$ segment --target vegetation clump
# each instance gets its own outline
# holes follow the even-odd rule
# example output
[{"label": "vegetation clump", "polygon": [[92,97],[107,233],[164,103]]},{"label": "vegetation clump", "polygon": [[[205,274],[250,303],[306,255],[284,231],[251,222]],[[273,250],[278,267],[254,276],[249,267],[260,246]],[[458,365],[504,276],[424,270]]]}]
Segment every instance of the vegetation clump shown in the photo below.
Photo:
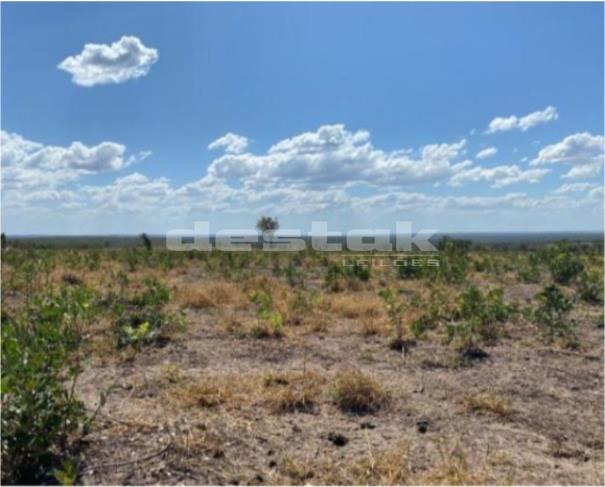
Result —
[{"label": "vegetation clump", "polygon": [[82,287],[69,287],[58,293],[50,292],[32,299],[26,311],[13,317],[3,314],[1,327],[2,349],[1,353],[2,361],[1,397],[2,407],[2,481],[6,483],[28,484],[48,482],[54,468],[59,467],[61,458],[68,456],[77,438],[86,434],[92,418],[86,411],[83,404],[75,395],[75,383],[81,372],[79,350],[82,340],[82,328],[96,316],[95,296],[89,289]]},{"label": "vegetation clump", "polygon": [[452,314],[452,322],[446,326],[446,343],[457,341],[459,350],[464,350],[478,347],[480,343],[495,344],[503,332],[502,324],[507,321],[515,310],[513,306],[504,303],[502,289],[493,289],[484,294],[475,286],[471,286],[459,296],[458,306]]},{"label": "vegetation clump", "polygon": [[576,322],[568,317],[569,312],[573,309],[574,301],[570,298],[566,298],[557,285],[551,285],[544,288],[542,292],[538,295],[539,304],[533,313],[536,320],[543,328],[548,338],[551,339],[558,337],[565,338],[575,338]]},{"label": "vegetation clump", "polygon": [[375,413],[384,407],[389,402],[389,395],[375,380],[356,369],[352,369],[340,373],[335,377],[332,390],[332,396],[337,406],[344,412],[363,415]]},{"label": "vegetation clump", "polygon": [[250,335],[254,338],[262,339],[263,338],[280,338],[283,334],[283,327],[284,319],[282,314],[274,308],[272,295],[268,292],[262,291],[253,291],[250,295],[250,299],[256,306],[256,311],[257,321],[250,331]]}]

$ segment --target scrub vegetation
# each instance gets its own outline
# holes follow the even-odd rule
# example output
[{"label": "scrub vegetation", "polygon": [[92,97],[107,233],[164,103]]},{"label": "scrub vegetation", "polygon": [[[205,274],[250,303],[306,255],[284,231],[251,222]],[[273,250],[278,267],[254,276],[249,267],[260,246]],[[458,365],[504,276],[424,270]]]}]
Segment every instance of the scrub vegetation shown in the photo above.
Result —
[{"label": "scrub vegetation", "polygon": [[[73,483],[100,484],[454,484],[603,484],[603,244],[552,242],[529,247],[483,246],[444,237],[431,263],[401,259],[394,265],[372,265],[372,254],[358,261],[345,252],[274,252],[168,251],[143,233],[138,246],[104,247],[102,242],[68,246],[37,244],[2,238],[2,482],[8,484]],[[259,220],[258,227],[269,234],[279,227],[276,220]]]}]

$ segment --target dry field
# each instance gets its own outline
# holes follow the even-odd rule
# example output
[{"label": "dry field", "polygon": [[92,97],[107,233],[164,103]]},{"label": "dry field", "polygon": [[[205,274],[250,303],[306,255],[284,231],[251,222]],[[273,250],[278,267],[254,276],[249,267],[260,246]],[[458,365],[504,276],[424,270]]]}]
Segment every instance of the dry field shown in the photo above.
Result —
[{"label": "dry field", "polygon": [[176,253],[157,249],[51,250],[12,248],[3,251],[2,282],[2,454],[4,483],[41,482],[111,484],[603,484],[603,248],[554,245],[531,251],[472,249],[451,240],[441,247],[439,269],[415,269],[343,267],[339,254],[219,253]]}]

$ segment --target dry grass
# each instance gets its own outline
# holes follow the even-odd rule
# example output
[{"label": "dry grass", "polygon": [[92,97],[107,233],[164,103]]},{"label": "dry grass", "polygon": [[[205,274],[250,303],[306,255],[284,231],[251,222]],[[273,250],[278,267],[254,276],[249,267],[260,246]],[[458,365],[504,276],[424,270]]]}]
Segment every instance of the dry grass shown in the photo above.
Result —
[{"label": "dry grass", "polygon": [[384,307],[381,301],[373,294],[364,294],[362,297],[353,293],[351,294],[336,294],[326,295],[321,302],[320,305],[324,310],[332,313],[338,315],[353,319],[374,317],[375,318],[381,316]]},{"label": "dry grass", "polygon": [[374,413],[381,409],[388,403],[389,397],[388,393],[373,379],[358,370],[353,369],[339,373],[335,378],[332,389],[332,395],[335,402],[340,409],[345,412],[357,414],[363,414]]},{"label": "dry grass", "polygon": [[409,444],[405,442],[395,448],[388,451],[376,454],[370,449],[366,458],[361,459],[357,464],[353,466],[352,472],[355,479],[355,484],[378,485],[397,485],[410,484],[412,474],[410,462],[410,451]]},{"label": "dry grass", "polygon": [[368,445],[368,452],[357,459],[335,462],[330,458],[315,460],[296,457],[290,455],[283,457],[278,466],[279,472],[287,477],[287,482],[282,480],[283,484],[296,483],[294,484],[309,483],[317,485],[477,485],[490,483],[486,473],[485,461],[475,464],[468,459],[467,453],[457,441],[452,448],[443,440],[438,440],[437,448],[439,459],[433,464],[419,466],[416,462],[413,446],[421,451],[425,449],[404,440],[394,448],[375,451]]},{"label": "dry grass", "polygon": [[307,482],[314,477],[315,469],[313,464],[309,462],[303,462],[292,456],[284,456],[281,460],[278,466],[280,473],[285,476],[296,484],[301,484]]},{"label": "dry grass", "polygon": [[447,485],[473,485],[488,484],[489,480],[487,477],[485,461],[478,464],[474,464],[469,461],[467,452],[461,446],[459,441],[455,441],[453,445],[449,444],[445,439],[441,438],[439,442],[438,447],[440,458],[440,462],[428,471],[416,477],[414,484]]},{"label": "dry grass", "polygon": [[481,393],[467,396],[463,402],[469,412],[489,412],[505,418],[510,415],[512,411],[509,401],[491,392]]},{"label": "dry grass", "polygon": [[175,384],[183,381],[185,377],[185,374],[181,367],[177,364],[170,363],[163,366],[161,371],[162,379],[166,382],[170,384]]},{"label": "dry grass", "polygon": [[370,336],[379,335],[385,335],[388,331],[386,326],[384,320],[380,320],[372,316],[368,316],[370,317],[365,317],[359,320],[360,326],[360,331],[361,335],[366,337]]},{"label": "dry grass", "polygon": [[271,411],[278,414],[297,412],[310,412],[314,411],[320,399],[323,384],[326,382],[324,377],[314,372],[308,372],[304,374],[300,373],[293,373],[267,374],[263,381],[267,398],[265,402]]},{"label": "dry grass", "polygon": [[245,390],[238,386],[242,383],[237,377],[229,376],[209,376],[197,381],[188,383],[176,389],[169,391],[167,395],[170,400],[180,407],[193,408],[215,408],[221,405],[227,404],[232,407],[240,404],[245,395]]},{"label": "dry grass", "polygon": [[239,308],[247,305],[248,301],[238,286],[230,282],[222,282],[217,282],[185,284],[178,287],[176,293],[175,300],[179,305],[190,308],[199,309],[232,305]]}]

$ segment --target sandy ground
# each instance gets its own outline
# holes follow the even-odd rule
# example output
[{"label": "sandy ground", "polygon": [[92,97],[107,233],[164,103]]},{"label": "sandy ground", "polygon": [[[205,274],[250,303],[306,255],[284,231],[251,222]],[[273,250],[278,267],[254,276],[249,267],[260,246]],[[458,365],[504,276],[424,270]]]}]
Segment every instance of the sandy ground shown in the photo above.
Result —
[{"label": "sandy ground", "polygon": [[[511,325],[508,337],[486,350],[490,357],[460,366],[453,351],[438,340],[420,341],[403,353],[388,348],[386,336],[363,336],[358,320],[330,314],[323,329],[272,339],[242,338],[224,328],[225,309],[187,310],[187,329],[160,346],[147,348],[136,354],[106,357],[97,352],[90,355],[79,383],[79,392],[90,409],[94,409],[102,389],[114,384],[86,445],[82,481],[91,484],[265,484],[404,483],[603,484],[603,328],[598,324],[602,307],[584,305],[576,311],[582,348],[574,352],[535,341],[535,330]],[[330,396],[330,384],[337,372],[354,367],[379,382],[391,397],[386,407],[372,414],[358,415],[341,411]],[[320,391],[312,407],[305,411],[275,412],[269,405],[281,386],[267,386],[266,377],[280,371],[291,377],[314,377]],[[521,284],[506,290],[507,298],[525,299],[536,290]],[[232,310],[233,316],[250,316],[251,310]]]}]

